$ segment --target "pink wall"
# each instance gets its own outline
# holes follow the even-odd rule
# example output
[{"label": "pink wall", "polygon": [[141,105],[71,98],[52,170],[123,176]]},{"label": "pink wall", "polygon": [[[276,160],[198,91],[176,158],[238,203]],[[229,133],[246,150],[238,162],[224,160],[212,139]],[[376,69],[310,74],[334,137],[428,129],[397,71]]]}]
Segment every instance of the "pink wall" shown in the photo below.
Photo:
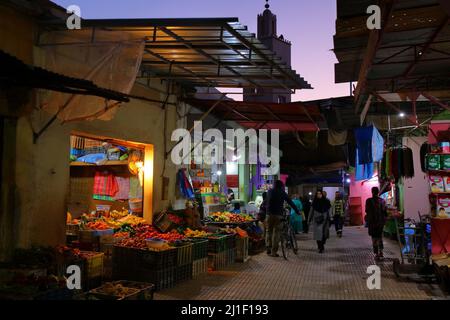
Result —
[{"label": "pink wall", "polygon": [[371,191],[372,187],[379,187],[379,185],[378,178],[376,177],[369,180],[361,181],[355,181],[353,173],[350,178],[351,178],[351,182],[349,187],[349,197],[361,197],[363,217],[365,216],[365,203],[366,199],[371,197]]}]

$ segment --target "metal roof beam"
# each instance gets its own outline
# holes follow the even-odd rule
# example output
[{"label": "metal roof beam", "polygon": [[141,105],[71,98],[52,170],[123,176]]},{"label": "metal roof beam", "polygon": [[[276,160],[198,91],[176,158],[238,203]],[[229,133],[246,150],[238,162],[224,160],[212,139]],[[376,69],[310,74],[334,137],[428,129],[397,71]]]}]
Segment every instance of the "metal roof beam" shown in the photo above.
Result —
[{"label": "metal roof beam", "polygon": [[[216,86],[216,84],[209,80],[204,78],[200,77],[196,74],[190,70],[179,65],[174,65],[174,67],[184,71],[191,74],[195,77],[204,81],[208,82],[210,85],[211,86]],[[155,53],[148,49],[145,49],[145,53],[146,52],[165,62],[167,63],[165,64],[171,65],[171,61]]]},{"label": "metal roof beam", "polygon": [[228,23],[224,23],[223,25],[226,30],[232,34],[239,40],[246,45],[248,49],[253,51],[259,55],[265,60],[267,61],[269,65],[273,66],[273,67],[296,83],[298,83],[298,79],[294,76],[281,68],[270,59],[252,44],[248,42],[248,40],[242,35],[237,31],[232,28]]},{"label": "metal roof beam", "polygon": [[[197,52],[212,61],[220,68],[221,64],[220,61],[219,61],[209,54],[200,49],[195,48],[188,42],[182,37],[176,34],[165,27],[158,28],[175,39],[181,42],[187,47]],[[258,84],[247,77],[244,76],[239,73],[232,68],[228,66],[224,66],[226,69],[242,78],[243,78],[248,82],[252,84],[256,87],[260,87],[259,86]]]},{"label": "metal roof beam", "polygon": [[428,50],[435,39],[448,24],[450,20],[450,18],[446,17],[441,25],[437,28],[428,41],[422,49],[422,50],[418,52],[415,56],[415,60],[409,65],[403,74],[404,77],[408,76],[414,69],[419,61],[420,61]]},{"label": "metal roof beam", "polygon": [[[259,67],[252,59],[251,54],[251,49],[249,49],[249,55],[248,57],[233,48],[228,46],[229,45],[223,42],[224,45],[228,47],[232,50],[236,52],[239,56],[243,57],[243,58],[248,60],[248,62],[254,66]],[[267,75],[268,77],[277,82],[284,88],[291,92],[291,94],[295,94],[295,90],[293,90],[277,79],[273,77],[273,75],[263,70],[265,69],[259,69],[263,71],[263,73]],[[272,65],[270,65],[271,69],[272,71]]]},{"label": "metal roof beam", "polygon": [[175,27],[184,27],[188,26],[190,27],[199,26],[197,27],[209,26],[214,27],[218,25],[224,23],[233,22],[237,22],[240,20],[235,17],[230,17],[228,18],[179,18],[157,19],[88,19],[82,20],[83,27],[107,27],[114,28],[127,27],[125,28],[134,27],[164,27],[168,26]]}]

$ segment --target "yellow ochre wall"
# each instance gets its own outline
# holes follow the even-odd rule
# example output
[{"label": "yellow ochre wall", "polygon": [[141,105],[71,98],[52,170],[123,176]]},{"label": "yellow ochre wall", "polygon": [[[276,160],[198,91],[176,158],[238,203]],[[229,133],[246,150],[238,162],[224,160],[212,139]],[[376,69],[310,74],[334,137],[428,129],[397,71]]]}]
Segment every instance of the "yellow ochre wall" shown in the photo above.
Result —
[{"label": "yellow ochre wall", "polygon": [[[8,186],[1,187],[0,220],[0,261],[10,256],[12,247],[28,247],[32,245],[55,245],[65,243],[66,203],[69,191],[70,168],[69,164],[70,144],[70,135],[73,131],[154,145],[154,157],[153,212],[162,211],[175,196],[175,187],[176,169],[169,157],[166,163],[165,176],[170,179],[168,200],[162,201],[162,173],[164,157],[164,113],[160,104],[134,99],[129,103],[123,103],[112,121],[85,121],[61,125],[57,120],[46,130],[34,145],[33,140],[33,131],[39,131],[52,116],[44,112],[35,110],[31,115],[23,116],[12,122],[5,131],[9,137],[1,137],[9,142],[8,153],[3,155],[8,161],[8,166],[4,165],[3,170],[10,170],[14,179],[8,179]],[[33,64],[34,24],[33,19],[0,4],[0,48],[29,64]],[[165,84],[155,78],[150,84],[151,87],[158,87],[163,93],[151,90],[140,84],[135,83],[132,94],[163,101],[166,97]],[[167,150],[172,144],[170,140],[172,131],[176,128],[177,118],[175,106],[167,105]],[[175,102],[174,96],[168,101]]]}]

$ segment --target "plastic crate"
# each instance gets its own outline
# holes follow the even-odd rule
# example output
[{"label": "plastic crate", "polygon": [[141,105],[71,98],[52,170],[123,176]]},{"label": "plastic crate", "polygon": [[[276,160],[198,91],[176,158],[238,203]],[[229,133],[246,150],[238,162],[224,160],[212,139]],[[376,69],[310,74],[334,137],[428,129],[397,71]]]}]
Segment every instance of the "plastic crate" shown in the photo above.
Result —
[{"label": "plastic crate", "polygon": [[221,251],[223,252],[212,254],[208,254],[208,268],[214,270],[221,270],[228,266],[228,254],[230,254],[226,251]]},{"label": "plastic crate", "polygon": [[227,265],[230,265],[235,263],[236,257],[236,249],[234,248],[235,249],[230,249],[226,251],[227,253]]},{"label": "plastic crate", "polygon": [[193,265],[192,263],[176,267],[175,282],[177,284],[181,282],[186,281],[192,279],[193,274]]},{"label": "plastic crate", "polygon": [[193,262],[192,274],[192,278],[195,279],[204,275],[207,274],[208,270],[208,259],[206,256],[206,258],[195,260]]},{"label": "plastic crate", "polygon": [[235,261],[240,262],[246,262],[249,258],[249,239],[248,237],[240,238],[242,237],[237,237],[235,241],[236,243],[236,257]]},{"label": "plastic crate", "polygon": [[192,259],[193,261],[201,259],[207,258],[208,254],[208,239],[200,238],[191,238],[190,241],[191,241],[193,245],[192,250]]},{"label": "plastic crate", "polygon": [[212,237],[208,237],[208,254],[214,254],[222,252],[226,250],[226,246],[227,236],[210,236]]},{"label": "plastic crate", "polygon": [[175,279],[176,267],[173,267],[160,270],[150,270],[142,268],[138,266],[122,266],[113,265],[113,278],[119,280],[128,280],[135,281],[152,283],[155,287],[155,291],[171,288],[175,285]]},{"label": "plastic crate", "polygon": [[138,297],[137,295],[138,300],[153,300],[154,296],[155,287],[154,285],[150,283],[131,281],[123,280],[119,280],[121,281],[116,281],[112,283],[115,284],[120,284],[125,287],[138,289],[139,290]]},{"label": "plastic crate", "polygon": [[193,245],[190,243],[186,243],[181,246],[176,247],[177,249],[177,266],[183,266],[188,264],[192,264],[193,259],[192,254]]},{"label": "plastic crate", "polygon": [[90,294],[94,296],[100,300],[138,300],[138,297],[140,290],[135,288],[129,288],[131,289],[128,295],[124,296],[113,295],[107,294],[102,290],[104,286],[101,286],[101,287],[90,290],[89,293]]},{"label": "plastic crate", "polygon": [[235,234],[231,234],[226,236],[226,250],[231,249],[237,248],[236,247],[236,236]]},{"label": "plastic crate", "polygon": [[96,253],[92,255],[92,252],[81,252],[87,254],[91,254],[85,258],[86,260],[86,277],[89,278],[96,278],[101,277],[103,276],[104,258],[104,254],[102,253]]},{"label": "plastic crate", "polygon": [[151,270],[158,270],[177,266],[178,248],[171,249],[163,251],[153,251],[142,249],[131,248],[115,245],[113,247],[112,261],[113,259],[113,265],[122,265],[127,266],[134,265]]}]

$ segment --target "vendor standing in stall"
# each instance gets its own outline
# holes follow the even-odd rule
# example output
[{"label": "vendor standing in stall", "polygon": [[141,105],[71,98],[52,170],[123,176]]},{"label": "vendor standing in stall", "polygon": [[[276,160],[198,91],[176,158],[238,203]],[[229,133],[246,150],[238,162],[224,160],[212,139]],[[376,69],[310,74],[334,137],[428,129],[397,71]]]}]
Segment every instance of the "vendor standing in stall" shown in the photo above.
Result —
[{"label": "vendor standing in stall", "polygon": [[266,242],[267,254],[273,257],[279,257],[278,252],[279,245],[280,241],[280,236],[282,224],[281,222],[285,215],[284,203],[286,202],[295,210],[296,214],[301,215],[300,211],[287,194],[284,189],[284,183],[280,180],[276,180],[273,189],[269,190],[267,197],[267,217],[266,219],[268,228]]}]

